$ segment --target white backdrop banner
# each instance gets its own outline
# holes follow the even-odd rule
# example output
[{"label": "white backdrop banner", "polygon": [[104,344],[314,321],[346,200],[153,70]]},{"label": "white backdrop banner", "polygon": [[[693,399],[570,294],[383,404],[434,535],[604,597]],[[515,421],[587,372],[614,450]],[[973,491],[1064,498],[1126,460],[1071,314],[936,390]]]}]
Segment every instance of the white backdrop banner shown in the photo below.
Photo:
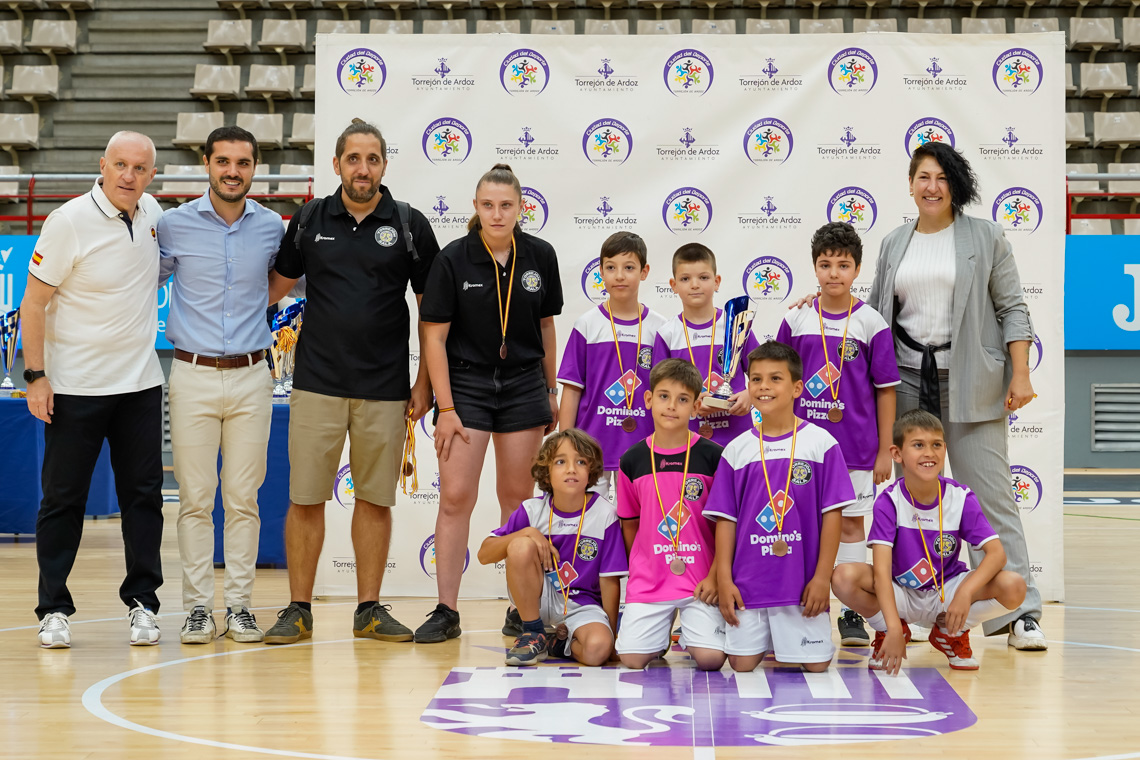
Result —
[{"label": "white backdrop banner", "polygon": [[[747,292],[757,312],[754,329],[760,341],[774,336],[789,302],[815,288],[809,244],[811,233],[825,221],[849,221],[863,237],[866,255],[854,292],[867,298],[882,237],[917,214],[905,178],[910,151],[926,141],[945,141],[964,153],[979,176],[982,200],[966,212],[1003,223],[1014,249],[1037,334],[1030,358],[1038,400],[1009,419],[1011,485],[1028,533],[1032,566],[1046,600],[1063,599],[1062,486],[1063,451],[1064,85],[1063,34],[1023,35],[842,34],[834,35],[558,37],[507,35],[317,35],[316,152],[317,195],[339,188],[332,166],[335,138],[354,116],[378,125],[386,136],[390,163],[385,182],[397,198],[408,201],[430,219],[441,246],[464,234],[477,179],[495,162],[509,162],[524,186],[523,228],[551,242],[558,252],[566,304],[556,327],[564,340],[576,317],[606,296],[596,267],[600,244],[612,231],[631,229],[648,241],[651,269],[641,300],[665,316],[678,314],[679,302],[669,287],[671,254],[684,242],[699,241],[715,251],[723,280],[717,302]],[[435,595],[433,529],[438,503],[438,472],[429,422],[418,427],[419,492],[399,496],[384,595]],[[317,578],[317,594],[354,594],[350,475],[345,465],[326,513],[327,536]],[[498,522],[493,459],[488,457],[471,531],[471,561],[462,586],[466,597],[504,596],[503,570],[475,564],[476,547]]]}]

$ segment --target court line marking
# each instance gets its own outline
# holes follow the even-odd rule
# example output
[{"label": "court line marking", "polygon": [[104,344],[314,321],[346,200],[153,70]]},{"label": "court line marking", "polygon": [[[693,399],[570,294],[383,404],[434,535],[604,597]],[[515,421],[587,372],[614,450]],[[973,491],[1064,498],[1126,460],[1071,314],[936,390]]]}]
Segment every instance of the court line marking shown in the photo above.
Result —
[{"label": "court line marking", "polygon": [[1097,607],[1078,606],[1065,604],[1062,608],[1067,609],[1092,610],[1099,611],[1124,612],[1136,613],[1140,613],[1140,609],[1105,608]]},{"label": "court line marking", "polygon": [[1101,644],[1058,640],[1046,640],[1052,644],[1057,644],[1081,646],[1096,648],[1101,648],[1124,651],[1140,653],[1140,649]]}]

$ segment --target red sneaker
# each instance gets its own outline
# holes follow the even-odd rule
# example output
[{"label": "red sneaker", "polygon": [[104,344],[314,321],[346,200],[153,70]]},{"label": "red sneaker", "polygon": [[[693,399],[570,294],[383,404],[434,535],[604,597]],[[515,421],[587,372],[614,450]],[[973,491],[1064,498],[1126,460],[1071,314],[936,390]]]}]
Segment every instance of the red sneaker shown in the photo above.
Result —
[{"label": "red sneaker", "polygon": [[952,636],[936,625],[931,631],[929,641],[937,649],[945,654],[948,658],[951,669],[972,671],[979,669],[980,664],[973,656],[969,640],[969,631],[963,631],[959,636]]},{"label": "red sneaker", "polygon": [[[868,662],[869,669],[880,670],[884,668],[880,651],[884,640],[887,633],[881,631],[877,631],[873,643],[873,649],[872,654]],[[903,622],[904,643],[909,644],[911,640],[911,631],[909,626],[904,619]]]}]

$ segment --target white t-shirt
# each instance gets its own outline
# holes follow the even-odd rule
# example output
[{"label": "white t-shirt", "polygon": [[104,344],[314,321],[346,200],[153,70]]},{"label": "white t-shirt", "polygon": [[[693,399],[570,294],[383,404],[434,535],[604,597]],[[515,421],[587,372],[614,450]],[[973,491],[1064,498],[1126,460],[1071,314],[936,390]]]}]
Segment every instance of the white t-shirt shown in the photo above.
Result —
[{"label": "white t-shirt", "polygon": [[155,228],[163,210],[148,193],[141,196],[130,228],[97,182],[90,193],[71,200],[50,214],[44,224],[29,267],[30,274],[57,289],[47,305],[44,346],[45,370],[55,393],[85,396],[96,396],[135,392],[163,384],[164,378],[154,346],[157,328],[157,287],[160,260]]},{"label": "white t-shirt", "polygon": [[[924,345],[943,345],[951,340],[953,293],[956,275],[956,256],[954,244],[954,223],[933,234],[914,233],[896,274],[895,291],[901,303],[896,322],[915,340]],[[921,354],[907,347],[895,339],[899,366],[921,368]],[[948,368],[949,354],[947,350],[935,353],[937,366],[942,369]]]}]

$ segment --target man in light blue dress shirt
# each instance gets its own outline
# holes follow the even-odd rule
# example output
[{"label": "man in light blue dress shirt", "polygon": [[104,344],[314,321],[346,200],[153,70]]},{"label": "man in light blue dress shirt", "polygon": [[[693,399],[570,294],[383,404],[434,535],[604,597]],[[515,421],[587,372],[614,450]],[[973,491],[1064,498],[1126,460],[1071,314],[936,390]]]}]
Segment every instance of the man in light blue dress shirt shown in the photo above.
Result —
[{"label": "man in light blue dress shirt", "polygon": [[283,232],[281,216],[248,198],[259,149],[254,135],[238,127],[222,127],[209,134],[204,150],[210,188],[203,196],[164,213],[157,229],[161,258],[159,286],[173,276],[171,302],[166,335],[175,348],[169,383],[170,415],[174,470],[179,486],[178,540],[183,572],[183,604],[189,615],[181,631],[182,644],[210,643],[217,635],[212,613],[215,601],[213,507],[218,484],[217,457],[222,454],[222,500],[226,514],[224,530],[226,635],[238,642],[260,642],[264,636],[250,610],[260,527],[257,493],[264,479],[272,410],[272,379],[264,356],[272,340],[266,317],[269,270],[273,267]]}]

